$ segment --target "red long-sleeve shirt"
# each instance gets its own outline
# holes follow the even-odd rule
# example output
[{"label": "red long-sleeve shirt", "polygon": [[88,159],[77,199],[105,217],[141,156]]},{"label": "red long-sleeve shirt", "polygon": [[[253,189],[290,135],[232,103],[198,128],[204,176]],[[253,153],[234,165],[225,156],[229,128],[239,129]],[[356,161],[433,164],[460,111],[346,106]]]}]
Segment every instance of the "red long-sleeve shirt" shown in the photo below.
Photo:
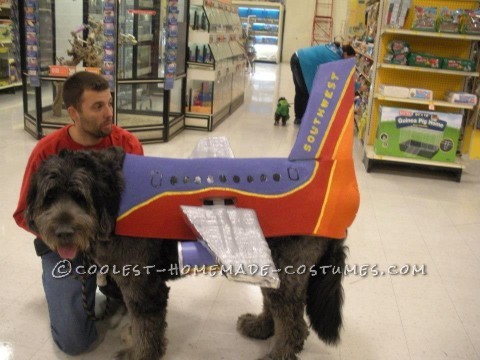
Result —
[{"label": "red long-sleeve shirt", "polygon": [[93,146],[84,146],[75,142],[69,135],[68,130],[72,125],[68,125],[46,136],[39,141],[33,150],[28,161],[24,175],[17,207],[13,215],[14,219],[19,226],[31,232],[26,223],[23,214],[27,206],[26,200],[32,174],[37,170],[42,161],[51,155],[56,154],[63,149],[76,150],[101,149],[113,146],[121,147],[127,153],[143,155],[143,147],[137,138],[132,134],[125,130],[112,124],[112,131],[109,135],[105,137],[97,144]]}]

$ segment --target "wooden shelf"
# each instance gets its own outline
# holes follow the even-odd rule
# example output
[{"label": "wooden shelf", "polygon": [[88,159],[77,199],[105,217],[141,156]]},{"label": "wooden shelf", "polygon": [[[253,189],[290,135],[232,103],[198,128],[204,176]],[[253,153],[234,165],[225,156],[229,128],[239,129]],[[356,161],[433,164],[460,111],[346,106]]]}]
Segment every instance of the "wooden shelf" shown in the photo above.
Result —
[{"label": "wooden shelf", "polygon": [[446,101],[436,100],[425,100],[409,98],[402,98],[385,96],[380,94],[375,94],[373,98],[383,101],[387,101],[403,103],[421,104],[430,106],[431,105],[441,107],[445,107],[461,109],[467,109],[472,110],[475,105],[465,104],[451,103]]},{"label": "wooden shelf", "polygon": [[394,64],[382,63],[383,64],[378,64],[378,68],[390,69],[403,71],[420,72],[434,73],[448,75],[456,76],[473,77],[479,77],[480,75],[478,72],[469,72],[459,71],[440,69],[427,68],[412,66],[398,65]]},{"label": "wooden shelf", "polygon": [[401,29],[394,29],[387,28],[382,30],[382,34],[391,34],[400,35],[415,36],[436,38],[443,39],[453,39],[469,41],[480,41],[480,35],[473,35],[456,33],[452,33],[434,32],[413,30]]}]

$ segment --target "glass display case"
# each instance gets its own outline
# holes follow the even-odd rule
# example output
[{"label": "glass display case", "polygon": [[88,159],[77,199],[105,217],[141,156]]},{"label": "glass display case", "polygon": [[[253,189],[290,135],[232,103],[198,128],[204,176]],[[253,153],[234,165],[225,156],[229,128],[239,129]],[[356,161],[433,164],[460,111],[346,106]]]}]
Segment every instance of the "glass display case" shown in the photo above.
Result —
[{"label": "glass display case", "polygon": [[245,72],[246,62],[245,50],[242,44],[242,30],[240,20],[235,10],[231,4],[214,0],[192,0],[189,11],[188,66],[186,92],[186,128],[206,130],[211,131],[231,113],[243,103],[244,99]]},{"label": "glass display case", "polygon": [[[101,74],[109,81],[114,102],[114,123],[136,134],[142,142],[161,142],[168,141],[185,127],[185,96],[186,74],[186,41],[187,25],[185,0],[56,0],[28,0],[20,9],[20,31],[23,35],[22,51],[28,61],[22,66],[24,89],[24,107],[25,129],[38,139],[71,121],[62,105],[61,92],[63,81],[71,74],[77,71],[92,71]],[[30,59],[36,62],[36,67],[28,65]],[[174,69],[166,75],[165,69]],[[175,42],[175,46],[168,45]]]}]

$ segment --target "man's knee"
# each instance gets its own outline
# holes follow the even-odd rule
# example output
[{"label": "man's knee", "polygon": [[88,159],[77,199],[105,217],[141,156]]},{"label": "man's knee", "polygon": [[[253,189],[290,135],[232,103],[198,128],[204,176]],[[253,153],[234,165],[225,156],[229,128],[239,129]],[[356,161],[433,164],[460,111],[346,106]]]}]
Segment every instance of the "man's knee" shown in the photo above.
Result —
[{"label": "man's knee", "polygon": [[52,329],[52,336],[54,341],[61,351],[69,355],[78,355],[86,352],[91,349],[96,340],[97,336],[96,332],[88,336],[80,336],[74,337],[68,336],[66,337]]}]

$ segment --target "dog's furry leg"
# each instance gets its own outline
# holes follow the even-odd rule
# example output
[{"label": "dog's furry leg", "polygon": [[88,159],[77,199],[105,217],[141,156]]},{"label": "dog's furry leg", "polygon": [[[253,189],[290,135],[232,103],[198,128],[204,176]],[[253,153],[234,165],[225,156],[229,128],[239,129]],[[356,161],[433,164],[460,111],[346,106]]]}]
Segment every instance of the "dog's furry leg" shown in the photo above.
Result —
[{"label": "dog's furry leg", "polygon": [[121,286],[124,298],[129,312],[131,324],[131,339],[134,347],[121,351],[117,356],[117,359],[140,360],[160,359],[164,354],[166,350],[167,341],[165,335],[167,325],[166,320],[167,305],[169,289],[164,281],[157,281],[153,284],[144,282],[144,286],[137,286],[140,281],[137,276],[134,286]]},{"label": "dog's furry leg", "polygon": [[242,334],[246,336],[251,338],[263,340],[271,337],[274,333],[274,323],[272,315],[268,304],[265,304],[266,299],[264,296],[264,304],[263,311],[260,315],[256,315],[249,313],[245,314],[239,317],[237,321],[237,330]]},{"label": "dog's furry leg", "polygon": [[[291,292],[291,283],[285,286],[281,286],[280,290],[262,289],[264,295],[265,301],[269,303],[269,307],[273,317],[274,323],[274,330],[275,336],[272,350],[265,359],[274,360],[282,360],[286,359],[290,360],[297,359],[296,354],[300,353],[303,349],[303,344],[309,333],[307,325],[303,317],[304,312],[305,300],[300,291],[295,294]],[[306,283],[302,286],[299,282],[295,286],[305,287]]]},{"label": "dog's furry leg", "polygon": [[[165,334],[167,325],[166,319],[169,290],[166,281],[175,279],[179,274],[168,272],[172,264],[178,264],[177,244],[172,241],[150,240],[119,237],[111,241],[98,243],[95,249],[98,263],[109,264],[112,270],[114,265],[118,271],[112,274],[121,291],[129,313],[131,329],[131,347],[117,354],[117,359],[142,360],[158,360],[165,354],[167,342]],[[123,274],[122,269],[129,269],[128,274]],[[147,271],[148,266],[156,266]]]},{"label": "dog's furry leg", "polygon": [[308,335],[308,327],[304,319],[304,311],[310,274],[309,269],[317,263],[325,250],[328,241],[324,239],[317,239],[310,237],[288,237],[290,238],[269,239],[268,243],[272,252],[273,261],[278,269],[281,283],[279,289],[262,289],[264,300],[264,309],[262,315],[272,316],[274,326],[274,342],[271,351],[261,360],[290,360],[297,359],[296,354],[302,351],[304,342]]}]

